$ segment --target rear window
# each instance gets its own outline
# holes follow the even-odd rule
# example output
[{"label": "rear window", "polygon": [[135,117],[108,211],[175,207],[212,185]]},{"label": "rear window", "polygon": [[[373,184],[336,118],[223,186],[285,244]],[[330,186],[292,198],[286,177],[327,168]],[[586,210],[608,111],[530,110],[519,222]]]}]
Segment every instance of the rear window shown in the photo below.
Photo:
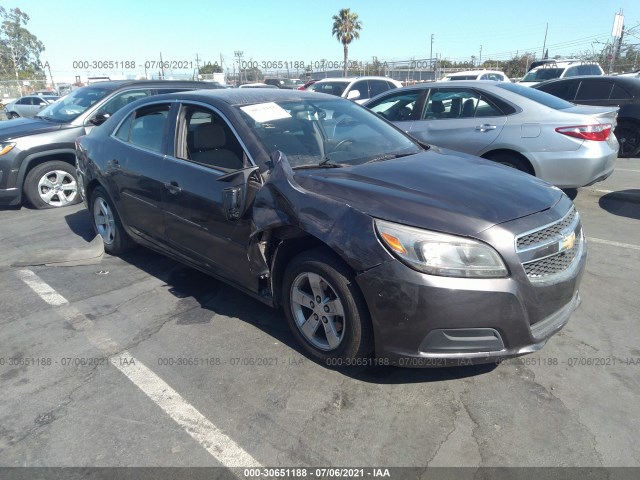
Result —
[{"label": "rear window", "polygon": [[516,84],[502,82],[495,85],[498,87],[510,91],[542,104],[552,109],[559,110],[570,108],[574,105],[573,104],[554,96],[544,92],[531,88]]},{"label": "rear window", "polygon": [[565,70],[562,68],[552,68],[538,67],[538,69],[535,69],[527,73],[521,81],[526,82],[534,81],[539,82],[556,78],[560,77]]},{"label": "rear window", "polygon": [[447,78],[451,81],[458,80],[475,80],[477,79],[477,75],[458,75],[454,76],[450,76]]}]

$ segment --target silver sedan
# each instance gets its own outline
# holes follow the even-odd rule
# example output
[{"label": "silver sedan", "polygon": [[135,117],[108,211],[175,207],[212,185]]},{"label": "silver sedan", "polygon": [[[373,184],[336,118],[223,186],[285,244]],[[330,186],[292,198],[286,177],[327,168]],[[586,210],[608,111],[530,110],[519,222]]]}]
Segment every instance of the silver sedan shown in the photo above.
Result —
[{"label": "silver sedan", "polygon": [[473,81],[461,81],[454,84],[450,82],[439,82],[389,91],[368,101],[364,105],[389,120],[420,141],[486,158],[525,171],[561,188],[578,188],[606,179],[614,170],[619,145],[612,132],[616,125],[618,107],[578,106],[543,92],[507,82]]},{"label": "silver sedan", "polygon": [[32,118],[41,110],[58,99],[58,96],[48,95],[27,95],[29,96],[24,96],[9,103],[5,106],[6,115],[8,119],[23,117]]}]

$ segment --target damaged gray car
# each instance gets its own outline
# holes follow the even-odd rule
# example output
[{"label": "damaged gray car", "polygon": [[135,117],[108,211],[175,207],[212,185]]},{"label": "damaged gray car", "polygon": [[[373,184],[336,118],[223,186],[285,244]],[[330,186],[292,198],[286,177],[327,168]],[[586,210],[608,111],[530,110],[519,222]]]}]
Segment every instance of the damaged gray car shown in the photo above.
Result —
[{"label": "damaged gray car", "polygon": [[293,334],[311,358],[332,365],[394,364],[404,366],[433,366],[488,362],[537,351],[563,326],[579,303],[578,290],[586,259],[586,244],[579,215],[569,198],[560,190],[526,174],[483,159],[419,143],[377,115],[347,100],[309,92],[276,90],[216,90],[157,96],[134,102],[77,142],[77,167],[80,190],[107,253],[120,254],[134,244],[142,244],[229,283],[271,306],[282,307]]}]

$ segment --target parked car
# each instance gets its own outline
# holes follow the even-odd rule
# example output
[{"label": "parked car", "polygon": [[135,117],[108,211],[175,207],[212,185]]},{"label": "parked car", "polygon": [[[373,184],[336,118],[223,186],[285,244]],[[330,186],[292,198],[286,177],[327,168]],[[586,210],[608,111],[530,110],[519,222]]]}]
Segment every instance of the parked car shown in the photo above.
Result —
[{"label": "parked car", "polygon": [[298,87],[298,90],[306,90],[310,86],[317,82],[319,80],[312,79],[306,82],[302,85]]},{"label": "parked car", "polygon": [[477,80],[487,80],[511,82],[511,80],[503,73],[505,72],[490,70],[473,70],[471,71],[454,72],[446,75],[443,81]]},{"label": "parked car", "polygon": [[616,137],[610,134],[616,123],[617,108],[578,106],[537,90],[506,82],[477,81],[439,82],[402,88],[376,97],[363,105],[394,123],[400,128],[421,141],[483,157],[534,175],[561,188],[578,188],[606,179],[614,170],[618,147]]},{"label": "parked car", "polygon": [[533,86],[539,90],[551,94],[573,103],[584,105],[609,106],[616,106],[620,107],[617,120],[617,125],[614,131],[620,145],[619,157],[634,157],[640,155],[640,80],[631,77],[617,76],[588,76],[553,80]]},{"label": "parked car", "polygon": [[270,89],[278,88],[277,86],[259,82],[255,82],[253,83],[248,83],[242,84],[237,88],[272,88]]},{"label": "parked car", "polygon": [[75,167],[75,139],[103,122],[120,108],[137,99],[162,93],[189,90],[199,88],[216,88],[209,83],[202,82],[154,81],[112,81],[79,88],[58,101],[44,108],[33,119],[23,118],[0,123],[0,205],[20,205],[24,197],[33,208],[63,207],[80,201],[77,189]]},{"label": "parked car", "polygon": [[353,100],[360,104],[366,101],[366,100],[391,89],[402,87],[401,83],[390,78],[385,77],[363,76],[364,77],[344,78],[328,78],[320,80],[307,87],[306,90],[329,94]]},{"label": "parked car", "polygon": [[578,289],[585,262],[585,242],[578,213],[565,193],[531,176],[483,159],[434,147],[426,148],[372,112],[344,99],[315,93],[264,89],[200,91],[147,98],[125,107],[77,142],[78,180],[95,228],[109,254],[122,254],[134,241],[226,281],[270,306],[283,306],[292,333],[312,358],[330,365],[387,364],[422,366],[484,362],[536,351],[565,324],[579,302]]},{"label": "parked car", "polygon": [[272,85],[282,89],[297,89],[301,84],[293,80],[288,78],[265,78],[264,83],[268,85]]},{"label": "parked car", "polygon": [[566,61],[547,62],[530,70],[518,83],[525,86],[532,86],[544,81],[557,78],[563,78],[587,75],[604,75],[604,71],[597,62],[592,62],[577,60],[568,60]]},{"label": "parked car", "polygon": [[58,96],[49,95],[45,96],[33,95],[28,95],[15,100],[5,105],[5,114],[8,120],[21,117],[30,118],[34,117],[41,110],[58,99]]}]

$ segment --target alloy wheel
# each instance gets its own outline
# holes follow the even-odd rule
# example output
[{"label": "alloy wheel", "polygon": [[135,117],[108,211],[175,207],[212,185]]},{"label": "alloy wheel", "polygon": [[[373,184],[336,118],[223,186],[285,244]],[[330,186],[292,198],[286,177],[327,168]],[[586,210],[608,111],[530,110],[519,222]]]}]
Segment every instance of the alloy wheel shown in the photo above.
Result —
[{"label": "alloy wheel", "polygon": [[72,203],[76,200],[78,193],[77,183],[74,177],[68,172],[61,170],[54,170],[44,174],[40,179],[38,183],[38,193],[41,199],[47,204],[54,207],[63,207]]}]

